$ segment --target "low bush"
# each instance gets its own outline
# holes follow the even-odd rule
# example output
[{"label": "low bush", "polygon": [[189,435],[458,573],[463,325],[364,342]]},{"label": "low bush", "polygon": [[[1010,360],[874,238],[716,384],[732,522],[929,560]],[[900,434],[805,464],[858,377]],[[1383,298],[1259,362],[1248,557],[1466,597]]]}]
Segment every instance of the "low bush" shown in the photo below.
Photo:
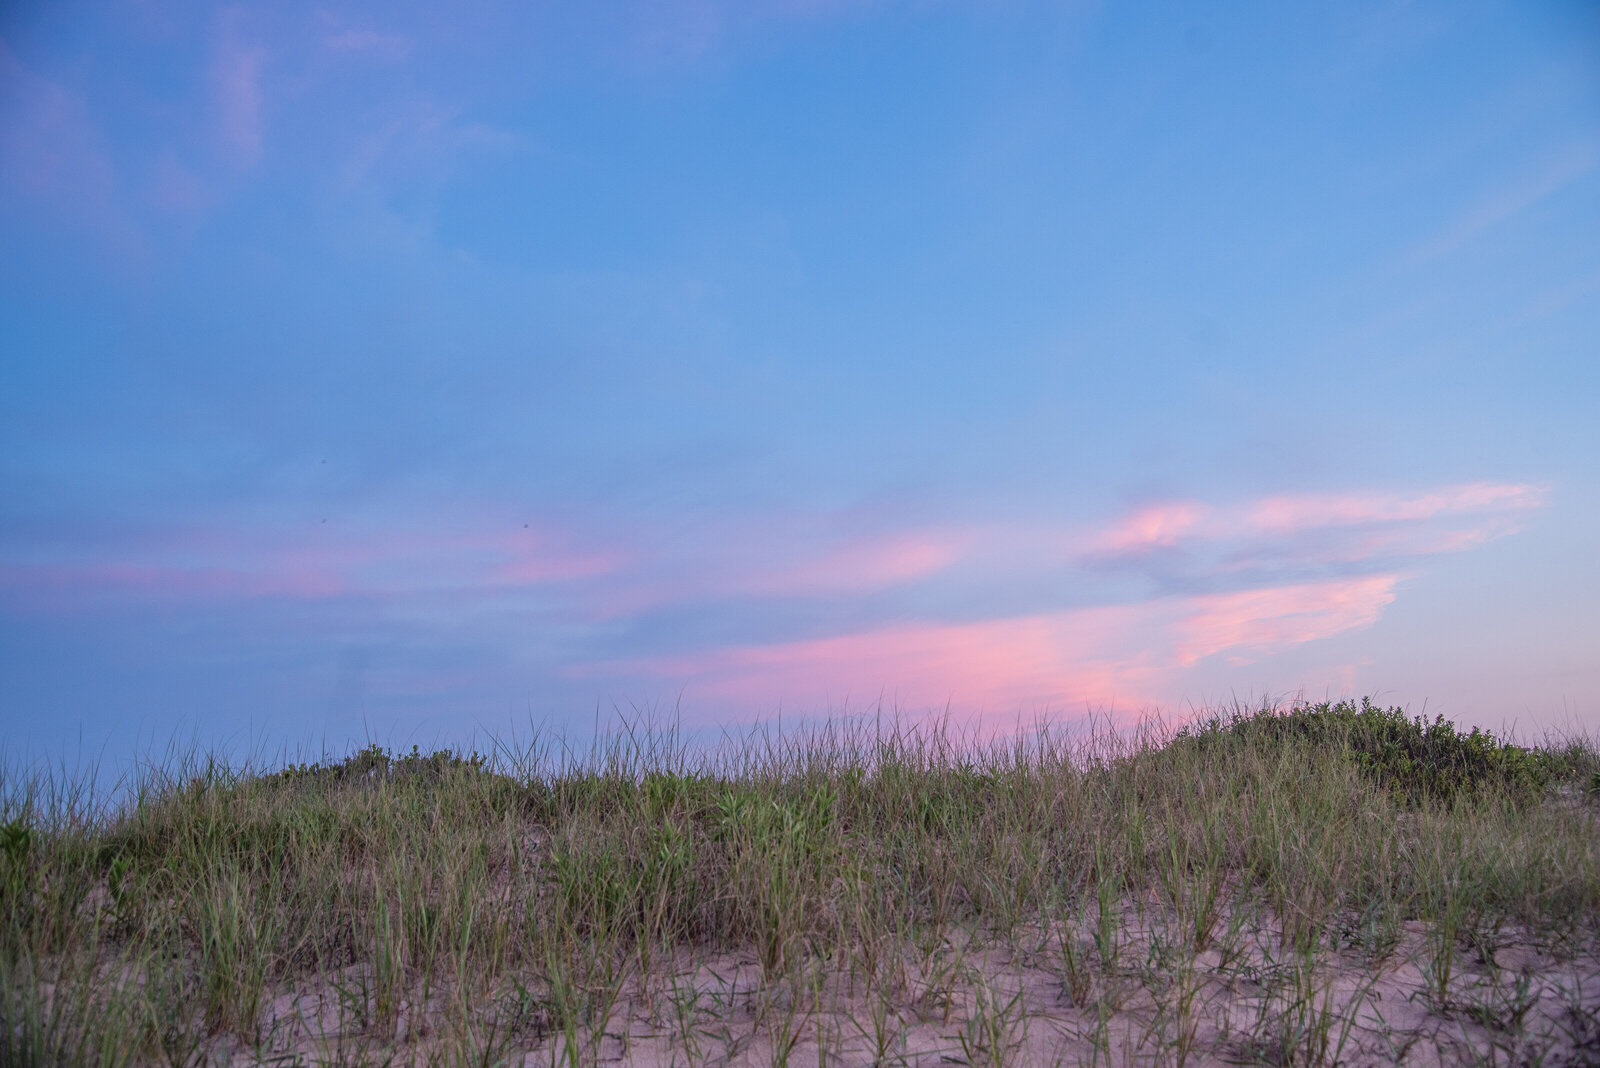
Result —
[{"label": "low bush", "polygon": [[1286,712],[1272,709],[1214,719],[1179,731],[1179,743],[1212,749],[1224,741],[1303,747],[1335,752],[1358,767],[1371,781],[1411,808],[1432,801],[1450,805],[1464,796],[1488,790],[1501,791],[1522,803],[1537,800],[1553,777],[1552,765],[1533,751],[1502,740],[1477,726],[1464,733],[1440,715],[1430,722],[1422,717],[1409,717],[1401,708],[1380,708],[1364,697],[1359,704],[1348,701],[1296,707]]},{"label": "low bush", "polygon": [[337,762],[290,763],[276,774],[278,779],[287,782],[345,783],[413,779],[436,782],[452,772],[474,774],[484,772],[488,759],[476,752],[465,756],[446,749],[423,755],[415,744],[410,753],[395,755],[374,743]]}]

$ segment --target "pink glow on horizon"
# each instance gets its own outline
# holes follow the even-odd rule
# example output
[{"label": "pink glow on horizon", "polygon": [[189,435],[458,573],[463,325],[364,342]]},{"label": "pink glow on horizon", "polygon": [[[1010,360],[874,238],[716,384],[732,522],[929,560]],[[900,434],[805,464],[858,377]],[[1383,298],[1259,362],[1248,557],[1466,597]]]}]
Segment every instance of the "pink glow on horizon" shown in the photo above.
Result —
[{"label": "pink glow on horizon", "polygon": [[1022,707],[1086,703],[1095,707],[1141,698],[1139,663],[1119,656],[1114,647],[1135,628],[1144,611],[1140,606],[1109,606],[1073,612],[961,624],[901,625],[868,632],[760,646],[726,648],[702,654],[589,665],[572,672],[579,676],[617,672],[667,678],[683,684],[693,696],[765,706],[778,699],[817,706],[825,701],[874,704],[879,698],[910,708],[957,706],[1010,712]]},{"label": "pink glow on horizon", "polygon": [[1053,706],[1146,706],[1174,698],[1174,671],[1215,654],[1236,649],[1242,658],[1257,657],[1373,624],[1393,598],[1398,575],[1380,575],[1346,579],[958,624],[898,625],[852,634],[758,646],[730,647],[703,653],[589,665],[572,672],[579,677],[615,673],[670,680],[695,698],[762,706],[781,697],[809,708],[846,700],[871,703],[881,698],[909,708],[957,707],[966,710],[1010,713]]},{"label": "pink glow on horizon", "polygon": [[[981,600],[986,588],[1044,575],[1059,582],[1071,533],[1048,524],[903,530],[841,537],[825,518],[803,516],[708,525],[659,546],[601,539],[551,525],[521,525],[490,508],[432,528],[382,525],[374,518],[326,523],[314,514],[275,529],[201,528],[123,542],[117,559],[62,559],[51,546],[0,570],[0,595],[61,611],[104,602],[369,598],[397,618],[435,620],[533,606],[576,631],[598,621],[619,620],[622,641],[571,654],[565,674],[571,679],[642,680],[653,693],[663,686],[731,707],[769,708],[776,700],[810,709],[883,700],[911,710],[950,706],[972,714],[1170,704],[1184,697],[1188,670],[1215,656],[1238,665],[1374,624],[1396,597],[1404,560],[1468,549],[1518,528],[1512,511],[1538,506],[1540,487],[1475,483],[1426,493],[1274,497],[1223,510],[1184,500],[1151,505],[1075,542],[1099,549],[1079,558],[1100,569],[1108,556],[1192,543],[1203,549],[1176,559],[1189,580],[1251,588],[1196,595],[1154,595],[1124,603],[1054,611],[1032,598]],[[704,645],[666,656],[634,638],[681,613],[721,612],[773,613],[770,644]],[[761,600],[804,597],[839,601],[852,627],[786,641],[783,628],[830,616]],[[1360,573],[1314,581],[1272,580],[1287,563],[1312,574]],[[993,604],[997,618],[962,619],[959,604]],[[914,587],[913,599],[865,597],[898,586]],[[942,621],[916,615],[946,596]],[[660,611],[640,628],[629,620]]]}]

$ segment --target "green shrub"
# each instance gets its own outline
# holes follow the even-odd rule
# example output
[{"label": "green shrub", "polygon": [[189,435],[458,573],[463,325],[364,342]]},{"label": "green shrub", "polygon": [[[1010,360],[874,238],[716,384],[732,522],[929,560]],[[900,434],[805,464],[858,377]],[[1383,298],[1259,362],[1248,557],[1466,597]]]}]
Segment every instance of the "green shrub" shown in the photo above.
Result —
[{"label": "green shrub", "polygon": [[1179,743],[1211,748],[1239,742],[1304,747],[1331,751],[1354,763],[1370,781],[1391,793],[1400,802],[1414,807],[1430,800],[1451,804],[1464,795],[1488,789],[1500,790],[1523,802],[1539,798],[1552,773],[1531,751],[1502,740],[1479,727],[1463,733],[1441,715],[1430,722],[1422,717],[1409,718],[1401,708],[1380,708],[1364,697],[1358,705],[1350,701],[1296,707],[1286,712],[1271,709],[1214,720],[1179,731]]},{"label": "green shrub", "polygon": [[453,770],[473,774],[484,770],[486,758],[476,753],[466,756],[445,749],[424,755],[415,744],[409,754],[395,755],[373,743],[338,762],[289,764],[276,775],[280,780],[290,782],[320,782],[349,783],[390,779],[419,779],[435,783]]}]

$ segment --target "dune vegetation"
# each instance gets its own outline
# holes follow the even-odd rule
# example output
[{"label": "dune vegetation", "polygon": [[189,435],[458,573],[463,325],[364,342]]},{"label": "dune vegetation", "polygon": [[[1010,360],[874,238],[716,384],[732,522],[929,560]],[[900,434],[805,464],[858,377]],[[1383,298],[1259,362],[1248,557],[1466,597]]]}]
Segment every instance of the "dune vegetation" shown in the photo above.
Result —
[{"label": "dune vegetation", "polygon": [[100,803],[83,784],[25,768],[6,768],[0,800],[0,1065],[805,1065],[1600,1064],[1600,752],[1583,738],[1525,747],[1362,701],[1215,715],[1177,730],[1029,731],[981,742],[942,723],[841,722],[693,747],[672,732],[624,728],[582,755],[542,742],[479,754],[364,751],[320,763],[240,767],[205,757],[170,758]]}]

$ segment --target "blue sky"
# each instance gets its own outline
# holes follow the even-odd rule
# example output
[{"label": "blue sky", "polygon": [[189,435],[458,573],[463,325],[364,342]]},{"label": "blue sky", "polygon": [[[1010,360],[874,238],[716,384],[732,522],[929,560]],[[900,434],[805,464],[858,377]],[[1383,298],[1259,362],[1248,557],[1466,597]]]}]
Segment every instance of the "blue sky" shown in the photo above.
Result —
[{"label": "blue sky", "polygon": [[15,752],[127,746],[181,731],[217,744],[447,741],[529,723],[582,730],[603,710],[679,706],[685,721],[713,726],[887,704],[995,723],[1096,710],[1184,712],[1237,697],[1367,695],[1489,726],[1600,728],[1600,564],[1600,17],[1582,3],[1124,4],[757,2],[202,5],[130,1],[7,5],[0,17],[0,710],[0,739]]}]

